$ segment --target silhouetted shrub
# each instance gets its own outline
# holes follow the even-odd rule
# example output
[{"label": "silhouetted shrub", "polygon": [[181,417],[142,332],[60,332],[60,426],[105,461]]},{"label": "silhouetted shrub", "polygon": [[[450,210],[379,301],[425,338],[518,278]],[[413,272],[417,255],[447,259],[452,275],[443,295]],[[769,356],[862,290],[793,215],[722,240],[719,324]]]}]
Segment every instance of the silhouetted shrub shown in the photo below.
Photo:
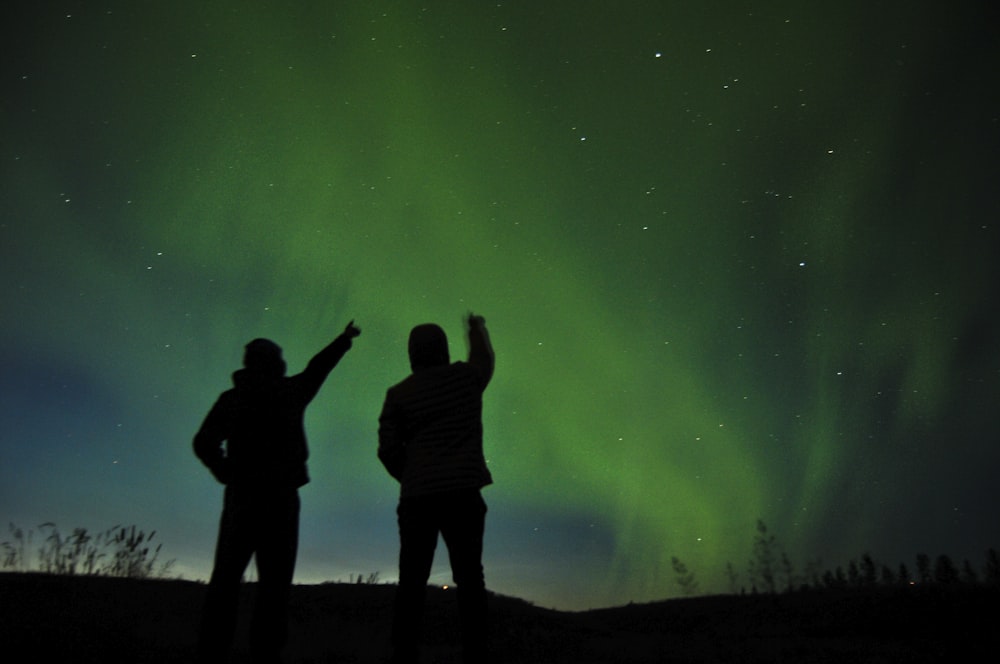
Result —
[{"label": "silhouetted shrub", "polygon": [[777,543],[774,535],[770,534],[764,521],[759,519],[757,523],[757,535],[754,540],[753,547],[753,555],[749,567],[749,573],[752,584],[755,588],[759,587],[764,592],[773,593],[776,589],[776,569]]},{"label": "silhouetted shrub", "polygon": [[63,536],[54,523],[46,522],[37,527],[45,537],[33,564],[27,550],[33,535],[33,531],[26,532],[10,523],[10,529],[13,540],[0,543],[2,569],[21,571],[36,571],[64,575],[95,575],[131,578],[165,577],[175,561],[158,562],[162,544],[150,545],[156,531],[146,533],[135,526],[116,526],[94,536],[84,528],[76,528],[67,536]]},{"label": "silhouetted shrub", "polygon": [[957,569],[949,556],[943,554],[936,557],[934,568],[934,582],[944,585],[951,585],[959,582],[959,575]]},{"label": "silhouetted shrub", "polygon": [[991,548],[987,552],[986,557],[986,561],[984,569],[984,582],[989,585],[1000,585],[1000,556],[995,549]]},{"label": "silhouetted shrub", "polygon": [[684,595],[689,596],[696,594],[698,590],[698,584],[693,573],[688,570],[685,564],[676,557],[672,557],[671,560],[672,567],[676,575],[676,581],[681,590]]}]

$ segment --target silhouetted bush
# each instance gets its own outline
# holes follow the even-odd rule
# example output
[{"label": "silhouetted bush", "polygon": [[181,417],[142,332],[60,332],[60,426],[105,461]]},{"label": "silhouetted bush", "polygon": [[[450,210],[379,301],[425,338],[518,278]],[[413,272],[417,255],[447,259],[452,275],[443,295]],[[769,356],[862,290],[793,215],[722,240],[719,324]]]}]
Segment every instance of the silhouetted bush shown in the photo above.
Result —
[{"label": "silhouetted bush", "polygon": [[987,551],[983,582],[989,585],[1000,585],[1000,556],[995,549],[992,548]]},{"label": "silhouetted bush", "polygon": [[92,536],[85,528],[76,528],[67,536],[63,536],[53,522],[46,522],[37,527],[45,537],[36,554],[36,562],[31,561],[29,549],[34,533],[9,524],[12,540],[0,542],[0,569],[17,571],[35,571],[63,575],[93,575],[132,578],[153,578],[166,576],[175,561],[159,562],[159,556],[162,544],[151,545],[155,532],[146,533],[135,526],[117,526]]},{"label": "silhouetted bush", "polygon": [[684,595],[689,596],[695,595],[698,590],[698,585],[693,572],[690,572],[684,563],[675,556],[671,558],[672,567],[676,575],[676,582]]}]

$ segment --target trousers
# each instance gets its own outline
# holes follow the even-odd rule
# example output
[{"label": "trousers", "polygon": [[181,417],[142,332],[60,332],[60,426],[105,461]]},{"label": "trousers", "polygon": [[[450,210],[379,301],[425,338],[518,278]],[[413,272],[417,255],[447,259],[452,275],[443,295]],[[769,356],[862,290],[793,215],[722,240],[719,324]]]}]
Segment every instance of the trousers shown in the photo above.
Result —
[{"label": "trousers", "polygon": [[267,488],[226,486],[213,569],[206,594],[199,637],[199,662],[227,662],[236,631],[240,588],[243,575],[252,557],[256,556],[258,578],[257,589],[251,621],[250,643],[255,663],[278,662],[288,636],[288,619],[287,608],[297,555],[299,528],[300,498],[295,488]]},{"label": "trousers", "polygon": [[393,663],[410,664],[418,660],[426,591],[439,534],[447,547],[453,579],[457,589],[461,625],[463,660],[466,664],[481,664],[486,661],[488,646],[488,623],[487,596],[482,562],[483,540],[487,507],[478,489],[473,489],[402,498],[397,509],[400,543],[399,566],[399,583],[395,599],[392,631]]}]

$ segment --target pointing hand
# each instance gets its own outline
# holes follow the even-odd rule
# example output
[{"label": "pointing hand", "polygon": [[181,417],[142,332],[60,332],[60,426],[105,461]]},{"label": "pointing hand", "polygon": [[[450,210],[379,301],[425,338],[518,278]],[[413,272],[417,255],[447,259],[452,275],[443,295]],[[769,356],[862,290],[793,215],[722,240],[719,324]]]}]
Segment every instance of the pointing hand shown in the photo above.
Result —
[{"label": "pointing hand", "polygon": [[349,338],[355,338],[361,334],[361,329],[355,326],[352,319],[345,328],[343,334]]}]

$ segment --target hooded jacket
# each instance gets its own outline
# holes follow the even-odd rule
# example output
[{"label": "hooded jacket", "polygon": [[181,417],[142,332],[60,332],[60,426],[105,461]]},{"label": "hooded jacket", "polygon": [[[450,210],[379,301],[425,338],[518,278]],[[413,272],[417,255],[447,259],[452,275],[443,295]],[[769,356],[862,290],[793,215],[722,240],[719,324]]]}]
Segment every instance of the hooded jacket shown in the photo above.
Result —
[{"label": "hooded jacket", "polygon": [[389,473],[401,483],[401,497],[425,495],[460,489],[480,488],[493,482],[483,454],[482,395],[493,374],[494,356],[485,329],[478,323],[469,326],[469,361],[449,363],[445,333],[437,325],[421,325],[412,330],[409,342],[409,352],[413,373],[387,391],[379,421],[379,458]]},{"label": "hooded jacket", "polygon": [[195,453],[221,483],[231,486],[297,488],[309,482],[307,466],[308,448],[303,420],[305,409],[318,392],[324,381],[352,344],[350,337],[343,333],[313,358],[303,372],[290,377],[284,376],[284,363],[280,359],[280,348],[276,361],[262,363],[250,361],[251,347],[263,340],[256,340],[248,345],[247,367],[234,372],[232,377],[234,386],[220,395],[195,436],[193,444]]}]

